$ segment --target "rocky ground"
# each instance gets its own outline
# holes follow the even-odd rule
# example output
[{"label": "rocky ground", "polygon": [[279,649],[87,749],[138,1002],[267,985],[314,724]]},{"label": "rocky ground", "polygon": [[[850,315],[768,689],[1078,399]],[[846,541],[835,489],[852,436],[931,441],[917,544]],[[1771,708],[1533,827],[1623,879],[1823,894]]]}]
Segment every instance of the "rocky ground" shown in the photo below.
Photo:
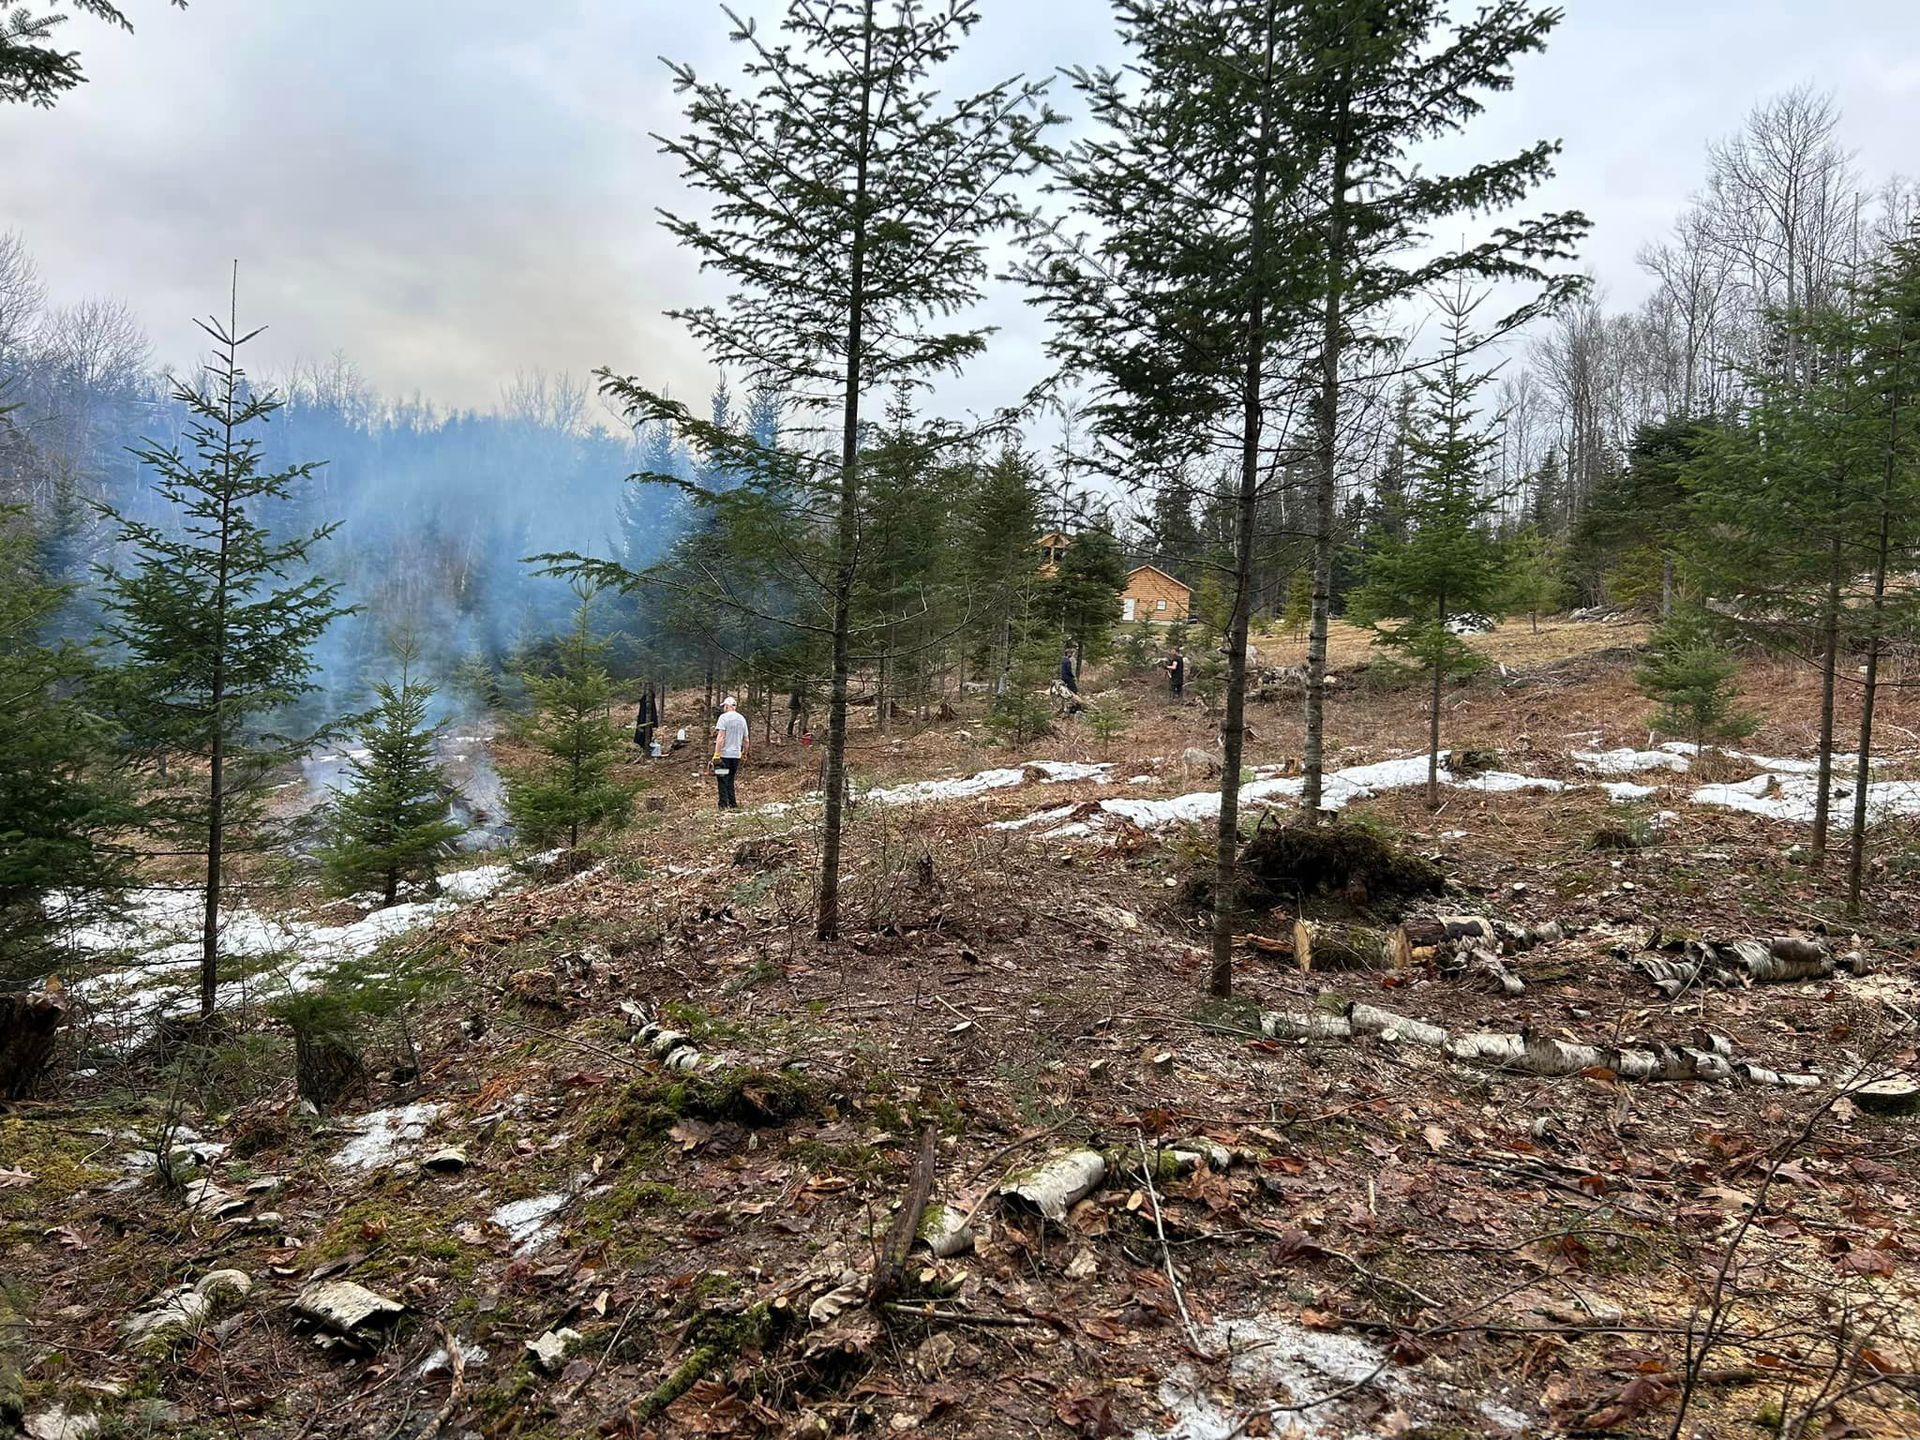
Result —
[{"label": "rocky ground", "polygon": [[[712,814],[703,766],[656,761],[639,824],[596,850],[462,883],[362,944],[359,915],[278,916],[225,1036],[184,1050],[107,999],[158,994],[153,973],[104,980],[48,1095],[0,1114],[0,1311],[27,1433],[37,1436],[1097,1436],[1206,1440],[1243,1436],[1908,1435],[1920,1430],[1911,1243],[1920,1160],[1911,1120],[1879,1114],[1846,1092],[1913,1064],[1915,881],[1903,794],[1888,790],[1867,912],[1850,922],[1800,853],[1808,831],[1786,810],[1698,802],[1709,785],[1786,799],[1813,744],[1814,677],[1785,666],[1753,669],[1746,690],[1764,723],[1741,758],[1592,759],[1650,746],[1621,627],[1518,625],[1486,641],[1501,668],[1447,696],[1448,743],[1463,753],[1435,812],[1406,777],[1424,725],[1419,695],[1350,675],[1329,721],[1349,783],[1342,826],[1438,864],[1447,892],[1407,895],[1366,874],[1315,892],[1280,876],[1251,920],[1231,1003],[1203,1001],[1205,929],[1196,900],[1213,721],[1142,680],[1113,680],[1131,723],[1105,748],[1077,720],[1018,750],[987,746],[971,722],[858,738],[842,939],[812,939],[816,813],[800,748],[767,747],[742,778],[744,812]],[[256,1003],[324,943],[384,1000],[364,1016],[367,1075],[324,1117],[295,1106],[290,1039]],[[1450,913],[1502,922],[1510,987],[1426,944],[1389,968],[1302,971],[1292,924],[1296,917],[1381,930]],[[1767,984],[1714,964],[1669,996],[1640,967],[1704,942],[1796,933],[1845,965]],[[1297,758],[1298,708],[1283,698],[1255,709],[1254,784],[1282,818]],[[922,1235],[895,1277],[888,1232],[930,1178]],[[1894,752],[1919,743],[1920,710],[1900,691],[1884,725]],[[1638,1055],[1689,1078],[1635,1079]],[[1876,784],[1920,773],[1897,753]],[[876,1271],[900,1283],[874,1305]]]}]

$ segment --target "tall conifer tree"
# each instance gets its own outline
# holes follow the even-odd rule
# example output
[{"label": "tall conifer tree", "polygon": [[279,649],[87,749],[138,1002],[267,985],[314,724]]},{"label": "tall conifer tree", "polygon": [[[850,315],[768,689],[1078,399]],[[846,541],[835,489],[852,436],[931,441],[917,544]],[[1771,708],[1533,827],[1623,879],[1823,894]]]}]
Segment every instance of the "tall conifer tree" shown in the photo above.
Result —
[{"label": "tall conifer tree", "polygon": [[978,20],[973,0],[790,0],[776,39],[729,11],[745,83],[737,88],[699,78],[689,65],[671,67],[677,87],[688,97],[686,134],[660,140],[691,186],[713,197],[707,217],[668,215],[666,228],[733,287],[724,305],[677,312],[716,361],[758,385],[778,388],[792,410],[824,417],[812,440],[797,426],[777,457],[748,437],[712,434],[713,425],[638,381],[603,375],[604,389],[637,419],[664,418],[705,452],[730,451],[744,484],[794,489],[827,538],[830,560],[822,576],[831,660],[821,875],[816,930],[825,939],[837,934],[848,705],[862,490],[863,415],[869,393],[959,368],[985,346],[985,329],[948,329],[944,322],[979,298],[988,274],[986,247],[994,235],[1026,218],[1012,186],[1037,166],[1048,115],[1038,85],[1012,80],[957,99],[939,93],[934,84]]},{"label": "tall conifer tree", "polygon": [[532,763],[508,768],[506,775],[508,810],[518,833],[531,844],[562,841],[577,849],[584,833],[598,827],[619,828],[627,824],[638,785],[619,776],[617,768],[628,752],[629,741],[624,729],[611,721],[612,684],[604,663],[607,642],[594,637],[591,624],[592,588],[581,586],[574,625],[559,644],[553,672],[523,676],[532,707],[521,728],[521,738],[536,754]]},{"label": "tall conifer tree", "polygon": [[1443,687],[1448,679],[1477,669],[1485,660],[1455,630],[1458,617],[1490,613],[1500,592],[1499,548],[1490,530],[1495,501],[1483,485],[1496,440],[1475,410],[1475,396],[1487,377],[1466,368],[1473,337],[1468,329],[1476,302],[1458,291],[1445,303],[1449,345],[1439,367],[1421,377],[1422,415],[1406,436],[1410,487],[1404,499],[1405,539],[1384,538],[1367,561],[1365,584],[1350,602],[1374,630],[1376,643],[1410,658],[1429,674],[1428,805],[1438,807]]},{"label": "tall conifer tree", "polygon": [[1542,141],[1508,157],[1448,173],[1408,163],[1413,148],[1463,132],[1483,110],[1483,96],[1511,88],[1515,62],[1543,46],[1564,12],[1526,0],[1492,0],[1454,21],[1448,0],[1317,0],[1299,6],[1294,55],[1282,71],[1287,91],[1284,143],[1311,161],[1313,174],[1300,193],[1295,243],[1315,267],[1315,392],[1312,398],[1314,489],[1314,609],[1309,643],[1303,805],[1317,815],[1322,799],[1327,648],[1339,524],[1345,388],[1358,368],[1395,345],[1384,329],[1402,301],[1458,282],[1511,281],[1519,287],[1518,304],[1489,332],[1495,336],[1519,326],[1582,287],[1581,279],[1557,270],[1589,227],[1583,215],[1569,211],[1501,224],[1475,243],[1433,245],[1435,229],[1469,215],[1498,213],[1519,205],[1552,174],[1559,143]]},{"label": "tall conifer tree", "polygon": [[318,463],[267,471],[257,430],[281,407],[276,397],[251,389],[239,353],[260,331],[240,332],[232,311],[227,319],[199,322],[214,346],[201,384],[177,384],[173,397],[190,415],[184,446],[150,443],[138,452],[174,524],[151,523],[106,509],[127,560],[101,570],[108,616],[105,631],[125,654],[105,686],[130,748],[147,761],[181,760],[169,782],[157,783],[144,804],[144,827],[169,850],[201,858],[200,1012],[209,1018],[215,1009],[219,954],[219,907],[231,854],[264,844],[264,779],[274,767],[301,757],[330,732],[292,724],[292,707],[317,689],[313,648],[333,620],[348,612],[337,603],[339,587],[312,572],[313,552],[333,526],[282,537],[266,523],[273,508],[291,503]]}]

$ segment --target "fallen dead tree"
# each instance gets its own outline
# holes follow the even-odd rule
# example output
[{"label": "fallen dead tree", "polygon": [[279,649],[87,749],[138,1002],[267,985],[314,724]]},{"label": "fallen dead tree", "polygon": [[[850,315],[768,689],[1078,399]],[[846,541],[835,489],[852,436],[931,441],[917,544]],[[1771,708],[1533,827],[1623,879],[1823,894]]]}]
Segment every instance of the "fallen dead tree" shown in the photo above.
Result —
[{"label": "fallen dead tree", "polygon": [[1466,980],[1510,997],[1525,992],[1524,982],[1502,958],[1565,938],[1564,928],[1556,921],[1540,927],[1521,926],[1474,916],[1441,915],[1413,918],[1391,928],[1299,920],[1294,924],[1291,947],[1248,935],[1247,947],[1273,953],[1290,953],[1302,971],[1403,970],[1423,962],[1444,978]]},{"label": "fallen dead tree", "polygon": [[1454,1034],[1445,1027],[1360,1003],[1350,1003],[1338,1010],[1263,1013],[1260,1028],[1270,1038],[1312,1042],[1344,1041],[1368,1036],[1435,1049],[1459,1062],[1543,1077],[1582,1075],[1636,1081],[1675,1080],[1731,1081],[1798,1087],[1818,1086],[1819,1076],[1778,1072],[1734,1057],[1725,1037],[1699,1032],[1690,1046],[1655,1042],[1627,1047],[1560,1040],[1524,1026],[1519,1032],[1477,1032]]},{"label": "fallen dead tree", "polygon": [[1643,956],[1634,962],[1634,970],[1645,977],[1669,1000],[1701,985],[1724,989],[1745,988],[1755,984],[1788,983],[1831,976],[1837,968],[1856,975],[1868,973],[1871,957],[1857,949],[1836,957],[1823,942],[1809,937],[1786,935],[1763,939],[1720,941],[1690,939],[1668,942],[1667,954]]}]

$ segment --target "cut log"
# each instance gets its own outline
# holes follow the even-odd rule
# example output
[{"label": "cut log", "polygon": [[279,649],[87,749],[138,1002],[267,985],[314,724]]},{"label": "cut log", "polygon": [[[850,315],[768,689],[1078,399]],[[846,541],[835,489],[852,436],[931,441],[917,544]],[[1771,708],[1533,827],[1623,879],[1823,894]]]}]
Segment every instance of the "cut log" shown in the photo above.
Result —
[{"label": "cut log", "polygon": [[1271,1038],[1287,1040],[1324,1041],[1351,1039],[1355,1031],[1346,1016],[1315,1011],[1304,1014],[1281,1012],[1266,1012],[1261,1015],[1262,1032]]},{"label": "cut log", "polygon": [[1398,970],[1410,963],[1411,953],[1405,933],[1398,927],[1388,930],[1356,925],[1296,920],[1293,931],[1293,951],[1296,962],[1302,971]]},{"label": "cut log", "polygon": [[1406,1017],[1363,1003],[1354,1003],[1348,1007],[1346,1018],[1353,1034],[1376,1035],[1390,1041],[1403,1041],[1432,1048],[1444,1047],[1450,1034],[1443,1026]]},{"label": "cut log", "polygon": [[1911,1077],[1901,1076],[1865,1084],[1847,1092],[1847,1097],[1860,1109],[1869,1113],[1886,1117],[1905,1117],[1920,1113],[1920,1082]]},{"label": "cut log", "polygon": [[[1787,935],[1764,940],[1752,939],[1721,941],[1690,939],[1670,944],[1669,949],[1678,949],[1678,955],[1640,957],[1633,966],[1670,1000],[1684,992],[1703,984],[1730,990],[1763,983],[1788,983],[1832,975],[1837,962],[1825,944],[1805,936]],[[1838,963],[1852,971],[1852,955]]]},{"label": "cut log", "polygon": [[1034,1211],[1055,1224],[1064,1224],[1068,1209],[1100,1185],[1106,1175],[1105,1159],[1096,1151],[1081,1149],[1056,1154],[1034,1169],[1013,1177],[1000,1187],[1002,1198]]},{"label": "cut log", "polygon": [[1480,917],[1453,915],[1437,915],[1408,919],[1403,927],[1410,944],[1417,948],[1451,947],[1463,941],[1491,944],[1498,941],[1493,922]]},{"label": "cut log", "polygon": [[1470,956],[1466,971],[1470,980],[1510,998],[1522,994],[1526,988],[1523,980],[1512,970],[1497,952],[1486,950],[1475,950]]}]

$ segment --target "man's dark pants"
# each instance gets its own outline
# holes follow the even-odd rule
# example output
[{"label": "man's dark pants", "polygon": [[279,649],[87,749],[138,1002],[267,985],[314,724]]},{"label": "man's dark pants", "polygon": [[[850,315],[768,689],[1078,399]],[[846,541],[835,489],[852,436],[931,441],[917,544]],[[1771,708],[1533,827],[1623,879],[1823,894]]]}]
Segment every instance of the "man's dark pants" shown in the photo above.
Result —
[{"label": "man's dark pants", "polygon": [[740,757],[719,758],[715,762],[716,775],[718,786],[718,801],[720,809],[739,808],[735,788],[737,772],[741,762]]}]

